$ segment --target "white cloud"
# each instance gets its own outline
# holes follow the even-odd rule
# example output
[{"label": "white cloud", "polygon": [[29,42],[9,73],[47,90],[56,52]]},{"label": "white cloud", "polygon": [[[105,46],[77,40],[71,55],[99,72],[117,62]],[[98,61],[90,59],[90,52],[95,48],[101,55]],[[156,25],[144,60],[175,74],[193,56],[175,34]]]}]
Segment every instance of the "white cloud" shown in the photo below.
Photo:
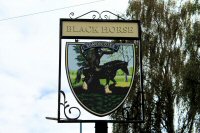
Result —
[{"label": "white cloud", "polygon": [[[0,100],[0,132],[36,133],[38,132],[49,133],[56,133],[54,132],[64,133],[68,132],[79,133],[79,124],[59,124],[54,121],[50,121],[45,119],[46,116],[55,117],[57,116],[57,100],[58,66],[58,56],[59,18],[67,18],[70,12],[74,10],[76,17],[91,10],[103,11],[104,10],[110,10],[115,13],[123,13],[126,8],[128,0],[124,1],[118,0],[106,0],[93,4],[80,6],[57,11],[25,17],[4,21],[0,21]],[[6,18],[22,15],[64,7],[76,5],[83,3],[87,3],[93,1],[85,0],[74,1],[72,0],[62,0],[56,1],[50,0],[20,0],[16,1],[8,0],[0,0],[0,20]],[[70,105],[75,105],[79,106],[70,91],[66,91]],[[94,124],[83,124],[83,133],[90,131],[94,133]],[[91,117],[89,113],[82,109],[83,118]],[[67,82],[65,88],[68,89]],[[97,117],[92,116],[93,118]]]}]

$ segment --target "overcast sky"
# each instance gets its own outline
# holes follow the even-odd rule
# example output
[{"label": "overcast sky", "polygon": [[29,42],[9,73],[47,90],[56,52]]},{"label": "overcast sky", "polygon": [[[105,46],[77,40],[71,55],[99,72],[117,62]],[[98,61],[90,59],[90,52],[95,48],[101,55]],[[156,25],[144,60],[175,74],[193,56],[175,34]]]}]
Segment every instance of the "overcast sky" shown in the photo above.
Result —
[{"label": "overcast sky", "polygon": [[[104,10],[108,10],[114,13],[119,14],[125,13],[125,11],[128,5],[128,0],[56,0],[0,0],[0,133],[67,133],[79,133],[79,124],[60,124],[55,121],[46,120],[45,116],[53,117],[57,117],[57,108],[58,68],[59,22],[59,18],[68,18],[71,11],[74,12],[76,17],[91,10],[95,10],[100,12]],[[67,83],[62,86],[70,91],[66,91],[69,101],[68,99],[70,105],[78,105],[72,95]],[[83,124],[83,133],[94,133],[94,124]],[[96,118],[83,110],[83,118]],[[109,132],[111,132],[111,128],[109,124]]]}]

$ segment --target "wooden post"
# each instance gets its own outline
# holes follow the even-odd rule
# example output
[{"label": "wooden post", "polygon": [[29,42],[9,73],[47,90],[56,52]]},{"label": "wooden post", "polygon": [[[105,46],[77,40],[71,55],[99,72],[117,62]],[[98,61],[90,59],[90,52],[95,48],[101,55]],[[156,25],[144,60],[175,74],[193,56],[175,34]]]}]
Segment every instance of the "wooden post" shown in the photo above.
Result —
[{"label": "wooden post", "polygon": [[108,131],[107,128],[108,130],[107,123],[108,122],[95,122],[95,133],[108,133]]}]

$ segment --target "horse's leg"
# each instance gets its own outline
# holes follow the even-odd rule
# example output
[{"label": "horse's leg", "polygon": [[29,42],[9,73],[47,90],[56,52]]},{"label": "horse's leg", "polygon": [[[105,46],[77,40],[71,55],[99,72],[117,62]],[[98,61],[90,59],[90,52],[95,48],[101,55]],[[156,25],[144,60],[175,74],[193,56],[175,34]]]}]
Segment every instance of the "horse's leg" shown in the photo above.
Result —
[{"label": "horse's leg", "polygon": [[84,78],[83,83],[82,87],[83,89],[84,90],[88,90],[88,86]]},{"label": "horse's leg", "polygon": [[116,81],[113,77],[111,80],[113,81],[113,85],[116,85]]},{"label": "horse's leg", "polygon": [[106,79],[105,92],[107,94],[111,94],[112,92],[109,88],[109,79]]}]

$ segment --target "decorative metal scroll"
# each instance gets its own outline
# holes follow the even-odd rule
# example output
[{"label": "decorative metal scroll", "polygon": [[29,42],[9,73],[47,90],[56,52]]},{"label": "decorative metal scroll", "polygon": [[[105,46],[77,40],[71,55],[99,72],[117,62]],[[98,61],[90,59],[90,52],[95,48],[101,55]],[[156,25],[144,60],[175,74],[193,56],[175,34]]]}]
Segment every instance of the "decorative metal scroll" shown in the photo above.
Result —
[{"label": "decorative metal scroll", "polygon": [[[141,111],[140,113],[142,104],[141,101],[139,99],[141,98],[141,94],[142,93],[138,92],[136,97],[133,102],[134,103],[136,104],[134,106],[133,104],[130,106],[122,107],[122,109],[117,111],[118,116],[117,114],[116,120],[123,120],[121,119],[129,121],[140,120],[142,116]],[[60,93],[63,97],[63,102],[60,102],[60,106],[61,104],[64,108],[64,112],[63,112],[67,120],[79,120],[77,119],[81,116],[81,112],[79,108],[77,107],[70,107],[70,106],[66,100],[66,99],[64,91],[60,91]],[[70,117],[67,115],[67,111],[70,113],[68,114],[72,114],[72,110],[74,111],[78,111],[78,112],[77,116]]]},{"label": "decorative metal scroll", "polygon": [[[60,106],[61,104],[64,108],[64,113],[65,117],[69,120],[76,120],[80,117],[81,113],[80,109],[77,107],[70,107],[70,106],[66,100],[65,93],[62,91],[60,91],[60,95],[64,96],[63,97],[63,102],[60,103]],[[66,110],[68,109],[69,114],[72,114],[72,110],[74,110],[78,111],[78,115],[74,117],[70,117],[68,116]]]},{"label": "decorative metal scroll", "polygon": [[92,19],[107,19],[105,20],[110,19],[110,15],[117,17],[117,19],[125,20],[125,19],[116,14],[113,13],[109,11],[104,11],[100,12],[93,10],[91,11],[90,11],[84,14],[77,17],[74,17],[74,12],[71,12],[69,15],[70,18],[73,19],[79,19],[87,15],[92,15]]}]

